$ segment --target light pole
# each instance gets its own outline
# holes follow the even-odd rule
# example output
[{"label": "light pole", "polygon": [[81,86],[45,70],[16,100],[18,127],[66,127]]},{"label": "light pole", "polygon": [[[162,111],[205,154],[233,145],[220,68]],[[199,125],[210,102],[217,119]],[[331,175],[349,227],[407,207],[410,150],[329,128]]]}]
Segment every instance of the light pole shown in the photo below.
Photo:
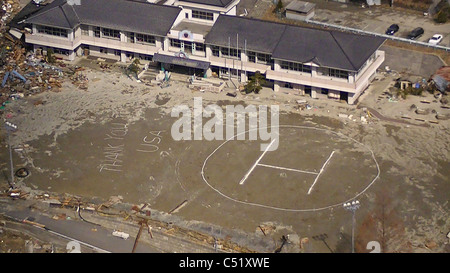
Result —
[{"label": "light pole", "polygon": [[357,200],[351,202],[345,203],[343,205],[344,209],[348,210],[348,211],[352,212],[352,253],[354,253],[354,236],[355,218],[355,214],[356,210],[360,207],[360,202]]},{"label": "light pole", "polygon": [[14,124],[7,121],[6,123],[5,121],[5,125],[8,136],[8,143],[10,160],[11,178],[11,182],[10,186],[14,188],[15,185],[14,180],[14,170],[13,163],[12,150],[10,138],[10,133],[16,130],[17,130],[17,125]]}]

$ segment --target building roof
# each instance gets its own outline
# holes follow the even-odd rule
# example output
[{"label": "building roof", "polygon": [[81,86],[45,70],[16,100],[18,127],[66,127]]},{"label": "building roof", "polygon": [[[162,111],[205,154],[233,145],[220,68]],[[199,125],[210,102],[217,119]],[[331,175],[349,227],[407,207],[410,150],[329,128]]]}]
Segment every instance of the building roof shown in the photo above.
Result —
[{"label": "building roof", "polygon": [[221,7],[227,7],[230,3],[234,1],[235,0],[179,0],[179,1],[192,3],[196,4],[200,4],[212,6]]},{"label": "building roof", "polygon": [[242,17],[224,15],[220,15],[218,19],[211,30],[205,38],[205,43],[208,44],[227,47],[236,48],[236,40],[239,39],[239,48],[244,50],[244,44],[246,40],[247,50],[273,54],[271,58],[302,63],[313,62],[321,66],[334,68],[351,71],[358,71],[372,54],[381,46],[385,39],[377,37],[326,30],[296,26]]},{"label": "building roof", "polygon": [[27,26],[21,22],[23,21],[39,11],[45,7],[45,6],[41,5],[37,5],[32,1],[31,1],[21,9],[19,13],[17,13],[14,17],[14,18],[7,24],[12,28],[22,29]]},{"label": "building roof", "polygon": [[358,71],[368,59],[381,45],[385,39],[377,37],[346,33],[337,31],[322,30],[316,29],[293,26],[287,26],[285,31],[272,55],[274,59],[286,60],[303,63],[313,62],[321,66],[351,71]]},{"label": "building roof", "polygon": [[245,49],[255,51],[265,53],[272,53],[277,45],[285,28],[285,25],[259,20],[233,16],[224,15],[220,15],[211,30],[205,38],[205,43],[220,46],[236,48],[238,39],[240,49]]},{"label": "building roof", "polygon": [[306,2],[294,0],[292,2],[287,5],[285,9],[288,10],[289,10],[302,13],[307,13],[311,11],[311,10],[315,8],[315,4],[313,3]]},{"label": "building roof", "polygon": [[179,13],[181,9],[177,7],[167,6],[134,1],[114,0],[82,0],[80,5],[69,5],[66,0],[56,0],[44,8],[28,19],[27,22],[49,26],[71,29],[81,24],[97,26],[125,31],[129,31],[160,36],[164,36],[168,33]]},{"label": "building roof", "polygon": [[444,66],[440,68],[439,68],[433,76],[432,74],[432,79],[435,83],[437,87],[441,92],[448,91],[450,88],[450,66]]}]

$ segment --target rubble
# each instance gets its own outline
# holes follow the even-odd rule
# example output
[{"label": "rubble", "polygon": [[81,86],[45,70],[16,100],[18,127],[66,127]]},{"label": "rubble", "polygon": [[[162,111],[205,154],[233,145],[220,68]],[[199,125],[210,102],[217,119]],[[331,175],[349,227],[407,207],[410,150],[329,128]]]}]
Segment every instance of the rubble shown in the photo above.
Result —
[{"label": "rubble", "polygon": [[0,79],[1,83],[0,88],[0,110],[4,109],[10,101],[19,99],[49,90],[58,92],[62,86],[62,82],[67,79],[70,79],[74,85],[83,90],[87,90],[88,78],[82,73],[85,69],[67,64],[57,58],[48,58],[39,51],[35,53],[31,51],[27,52],[23,43],[7,33],[5,18],[11,16],[13,10],[19,11],[20,7],[17,1],[7,0],[9,1],[3,1],[2,10],[5,14],[2,18],[2,23],[0,31]]},{"label": "rubble", "polygon": [[213,78],[203,78],[193,76],[189,78],[189,88],[202,92],[208,91],[209,92],[218,93],[222,92],[226,84],[225,82],[219,79]]}]

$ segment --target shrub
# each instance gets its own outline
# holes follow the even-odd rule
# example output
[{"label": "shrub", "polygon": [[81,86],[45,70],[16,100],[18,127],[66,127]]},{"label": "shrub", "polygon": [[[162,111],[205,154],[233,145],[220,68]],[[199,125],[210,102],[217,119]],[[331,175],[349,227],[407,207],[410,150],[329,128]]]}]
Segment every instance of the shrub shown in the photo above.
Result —
[{"label": "shrub", "polygon": [[437,14],[435,18],[435,21],[438,23],[446,23],[448,18],[447,12],[443,9],[441,10],[437,13]]}]

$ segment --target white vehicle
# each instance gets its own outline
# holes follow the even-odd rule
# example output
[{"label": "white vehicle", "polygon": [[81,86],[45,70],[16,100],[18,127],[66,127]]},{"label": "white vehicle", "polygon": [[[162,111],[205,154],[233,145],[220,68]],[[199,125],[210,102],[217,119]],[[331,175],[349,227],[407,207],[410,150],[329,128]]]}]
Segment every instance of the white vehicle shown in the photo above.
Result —
[{"label": "white vehicle", "polygon": [[435,36],[434,34],[432,38],[429,38],[431,39],[427,42],[430,44],[432,44],[436,45],[440,43],[442,41],[443,35],[439,34],[435,34]]}]

